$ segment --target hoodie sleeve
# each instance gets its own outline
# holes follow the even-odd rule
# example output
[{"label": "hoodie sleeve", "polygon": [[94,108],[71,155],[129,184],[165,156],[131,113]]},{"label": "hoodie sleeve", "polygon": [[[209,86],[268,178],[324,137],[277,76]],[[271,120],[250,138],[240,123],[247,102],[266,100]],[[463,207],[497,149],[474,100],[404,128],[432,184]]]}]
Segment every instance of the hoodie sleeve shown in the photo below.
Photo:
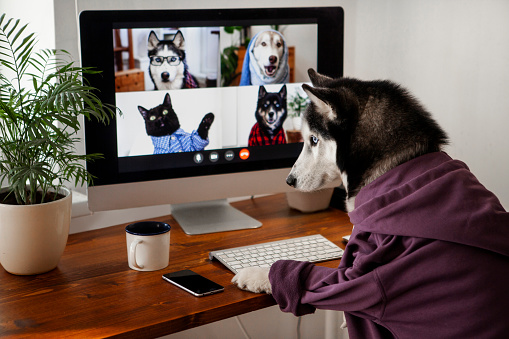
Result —
[{"label": "hoodie sleeve", "polygon": [[384,302],[383,293],[375,270],[350,280],[346,275],[347,268],[340,268],[336,269],[318,266],[305,262],[283,260],[275,263],[270,270],[269,277],[272,288],[272,294],[282,311],[292,313],[297,316],[314,313],[316,308],[349,311],[361,311],[365,314],[369,314],[376,318],[380,317]]}]

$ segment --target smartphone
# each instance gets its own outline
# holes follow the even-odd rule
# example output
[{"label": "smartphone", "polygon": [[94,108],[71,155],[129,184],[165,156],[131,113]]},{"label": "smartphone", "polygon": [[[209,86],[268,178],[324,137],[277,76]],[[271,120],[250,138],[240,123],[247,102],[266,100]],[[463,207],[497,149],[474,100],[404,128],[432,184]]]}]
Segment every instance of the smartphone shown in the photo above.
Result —
[{"label": "smartphone", "polygon": [[216,293],[224,291],[224,287],[194,272],[190,270],[184,270],[180,271],[169,273],[162,275],[163,279],[179,287],[195,296],[199,297]]}]

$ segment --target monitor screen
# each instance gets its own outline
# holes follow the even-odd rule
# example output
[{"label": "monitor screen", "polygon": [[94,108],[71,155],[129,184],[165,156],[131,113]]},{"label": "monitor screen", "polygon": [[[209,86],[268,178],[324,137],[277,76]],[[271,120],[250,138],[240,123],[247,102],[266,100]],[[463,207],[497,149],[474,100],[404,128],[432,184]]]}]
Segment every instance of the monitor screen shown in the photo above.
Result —
[{"label": "monitor screen", "polygon": [[[341,8],[319,7],[315,8],[131,11],[84,11],[80,16],[82,65],[100,70],[101,74],[87,76],[87,81],[99,90],[98,94],[102,101],[117,106],[122,112],[107,126],[91,121],[85,121],[86,153],[103,153],[104,158],[87,164],[87,169],[96,177],[89,189],[89,205],[92,210],[115,209],[146,205],[210,200],[214,193],[202,192],[179,199],[174,191],[176,187],[191,192],[196,185],[214,191],[218,189],[206,184],[224,178],[231,184],[236,175],[245,174],[240,181],[216,194],[218,198],[235,196],[250,174],[270,173],[291,167],[300,153],[302,146],[299,130],[299,112],[307,105],[307,98],[300,85],[308,81],[307,70],[313,68],[332,77],[341,76],[343,71],[343,13]],[[167,183],[169,193],[155,193],[151,198],[149,186],[163,188]],[[128,204],[121,196],[123,191],[134,194]],[[179,179],[184,180],[182,186],[173,186]]]}]

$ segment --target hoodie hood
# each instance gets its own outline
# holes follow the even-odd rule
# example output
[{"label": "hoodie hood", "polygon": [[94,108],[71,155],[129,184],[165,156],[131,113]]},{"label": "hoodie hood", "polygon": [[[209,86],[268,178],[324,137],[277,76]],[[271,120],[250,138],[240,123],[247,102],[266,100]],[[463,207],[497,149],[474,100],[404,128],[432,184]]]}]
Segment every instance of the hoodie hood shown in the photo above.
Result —
[{"label": "hoodie hood", "polygon": [[349,213],[351,222],[361,231],[382,234],[416,237],[447,241],[485,249],[509,256],[509,214],[504,209],[496,196],[482,185],[463,162],[451,159],[446,153],[437,152],[424,155],[407,162],[391,170],[361,189],[355,200],[355,209]]}]

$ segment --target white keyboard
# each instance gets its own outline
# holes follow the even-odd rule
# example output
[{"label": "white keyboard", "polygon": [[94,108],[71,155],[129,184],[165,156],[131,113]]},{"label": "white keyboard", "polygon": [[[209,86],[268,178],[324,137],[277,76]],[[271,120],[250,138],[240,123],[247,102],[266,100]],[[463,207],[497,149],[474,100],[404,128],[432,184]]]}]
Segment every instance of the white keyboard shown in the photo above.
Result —
[{"label": "white keyboard", "polygon": [[341,258],[343,254],[343,250],[339,247],[321,235],[316,235],[293,238],[284,240],[222,250],[209,252],[209,258],[218,260],[234,273],[243,268],[256,266],[259,267],[269,267],[278,260],[292,260],[314,262],[326,261]]}]

